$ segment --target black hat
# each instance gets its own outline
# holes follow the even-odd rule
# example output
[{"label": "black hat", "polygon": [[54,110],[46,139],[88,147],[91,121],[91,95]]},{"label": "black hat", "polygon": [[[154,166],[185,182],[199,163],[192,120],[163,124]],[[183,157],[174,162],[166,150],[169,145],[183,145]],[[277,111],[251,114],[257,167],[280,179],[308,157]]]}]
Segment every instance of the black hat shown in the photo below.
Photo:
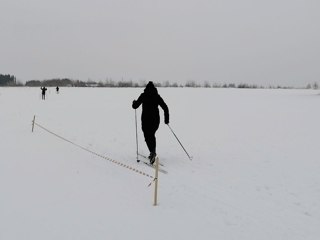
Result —
[{"label": "black hat", "polygon": [[146,88],[154,88],[155,87],[152,81],[149,81],[147,85],[146,84]]}]

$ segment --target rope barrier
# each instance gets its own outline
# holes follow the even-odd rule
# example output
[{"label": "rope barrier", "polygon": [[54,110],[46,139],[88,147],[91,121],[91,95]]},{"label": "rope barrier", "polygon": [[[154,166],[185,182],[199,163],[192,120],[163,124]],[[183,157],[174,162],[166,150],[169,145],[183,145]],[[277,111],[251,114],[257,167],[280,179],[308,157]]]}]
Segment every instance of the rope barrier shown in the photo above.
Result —
[{"label": "rope barrier", "polygon": [[142,171],[130,166],[115,160],[97,153],[76,143],[73,142],[57,134],[42,126],[34,121],[33,120],[33,124],[44,130],[49,133],[67,142],[92,154],[109,161],[120,166],[137,173],[144,176],[151,178],[154,180],[148,185],[148,187],[157,179],[152,176]]}]

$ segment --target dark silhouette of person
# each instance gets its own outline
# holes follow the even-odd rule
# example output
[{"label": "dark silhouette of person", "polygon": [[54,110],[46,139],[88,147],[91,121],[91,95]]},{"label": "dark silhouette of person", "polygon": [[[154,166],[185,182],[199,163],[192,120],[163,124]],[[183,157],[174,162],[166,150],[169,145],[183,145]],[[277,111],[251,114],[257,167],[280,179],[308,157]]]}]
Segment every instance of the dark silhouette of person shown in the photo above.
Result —
[{"label": "dark silhouette of person", "polygon": [[45,96],[47,89],[46,87],[41,87],[42,93],[42,99],[45,100]]},{"label": "dark silhouette of person", "polygon": [[133,101],[132,108],[137,109],[142,103],[142,116],[141,114],[142,129],[147,146],[150,152],[149,159],[151,164],[153,164],[155,160],[156,154],[156,139],[155,134],[158,128],[160,123],[160,119],[158,106],[160,105],[164,112],[164,119],[165,124],[169,124],[169,110],[166,104],[162,98],[158,93],[157,89],[151,81],[146,85],[143,93],[139,97],[138,99]]},{"label": "dark silhouette of person", "polygon": [[56,92],[59,93],[59,87],[57,85],[56,89]]}]

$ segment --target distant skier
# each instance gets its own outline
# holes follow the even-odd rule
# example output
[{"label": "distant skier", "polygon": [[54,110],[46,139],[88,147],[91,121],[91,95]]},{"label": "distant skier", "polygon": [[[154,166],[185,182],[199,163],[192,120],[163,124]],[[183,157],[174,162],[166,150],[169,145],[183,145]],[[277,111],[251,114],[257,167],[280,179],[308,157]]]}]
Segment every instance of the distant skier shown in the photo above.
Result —
[{"label": "distant skier", "polygon": [[46,87],[42,87],[40,88],[42,91],[42,100],[45,100],[45,97],[47,89]]},{"label": "distant skier", "polygon": [[59,92],[59,87],[57,85],[56,90],[57,95]]},{"label": "distant skier", "polygon": [[157,89],[151,81],[146,85],[143,93],[139,97],[138,99],[133,101],[132,108],[137,109],[142,103],[142,113],[141,117],[142,123],[142,129],[147,146],[150,152],[149,159],[151,164],[153,164],[155,160],[156,154],[156,139],[155,134],[158,128],[160,123],[160,119],[158,106],[160,105],[164,112],[164,119],[165,124],[169,124],[169,109],[164,101],[158,93]]}]

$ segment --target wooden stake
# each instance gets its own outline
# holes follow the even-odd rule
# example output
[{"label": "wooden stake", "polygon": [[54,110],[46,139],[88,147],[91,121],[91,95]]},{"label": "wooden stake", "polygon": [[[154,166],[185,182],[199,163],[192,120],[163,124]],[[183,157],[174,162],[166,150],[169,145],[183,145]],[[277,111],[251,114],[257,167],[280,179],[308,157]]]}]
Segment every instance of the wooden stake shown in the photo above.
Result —
[{"label": "wooden stake", "polygon": [[158,183],[158,177],[159,163],[159,159],[160,158],[156,157],[156,161],[155,174],[155,184],[154,199],[154,206],[157,206],[157,199]]},{"label": "wooden stake", "polygon": [[34,131],[35,119],[35,114],[32,122],[32,133]]}]

